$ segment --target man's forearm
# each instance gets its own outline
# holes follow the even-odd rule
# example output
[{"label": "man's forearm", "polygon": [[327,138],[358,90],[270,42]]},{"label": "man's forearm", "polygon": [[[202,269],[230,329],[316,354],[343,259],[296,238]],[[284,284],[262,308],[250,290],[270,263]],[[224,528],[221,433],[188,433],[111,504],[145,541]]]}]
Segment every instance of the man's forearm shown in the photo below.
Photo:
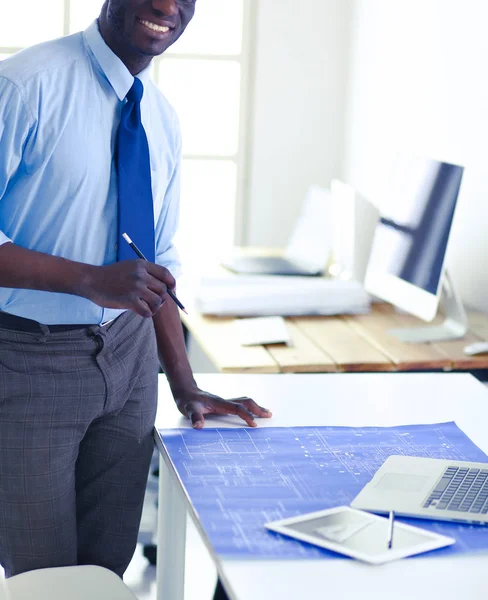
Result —
[{"label": "man's forearm", "polygon": [[0,246],[0,287],[45,291],[79,295],[84,295],[84,285],[92,266],[58,257],[26,249],[11,243],[6,243]]},{"label": "man's forearm", "polygon": [[102,266],[98,266],[72,261],[26,249],[9,242],[0,246],[0,287],[35,290],[76,295],[87,299],[104,308],[121,309],[129,309],[146,318],[150,318],[159,310],[161,303],[166,297],[166,289],[174,287],[175,281],[167,269],[153,263],[138,259],[122,261]]},{"label": "man's forearm", "polygon": [[183,330],[180,318],[178,308],[171,298],[168,298],[153,318],[157,339],[159,359],[174,395],[176,395],[181,392],[197,388],[187,356]]}]

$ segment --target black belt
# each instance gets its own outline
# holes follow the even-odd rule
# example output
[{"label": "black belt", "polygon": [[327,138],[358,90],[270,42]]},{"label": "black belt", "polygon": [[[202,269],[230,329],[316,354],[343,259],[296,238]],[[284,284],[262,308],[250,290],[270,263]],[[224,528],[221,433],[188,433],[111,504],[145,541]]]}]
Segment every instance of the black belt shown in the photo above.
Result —
[{"label": "black belt", "polygon": [[0,311],[0,328],[25,332],[40,333],[44,333],[46,328],[53,333],[60,332],[64,332],[81,329],[92,327],[94,325],[86,324],[47,325],[42,325],[36,321],[24,318]]}]

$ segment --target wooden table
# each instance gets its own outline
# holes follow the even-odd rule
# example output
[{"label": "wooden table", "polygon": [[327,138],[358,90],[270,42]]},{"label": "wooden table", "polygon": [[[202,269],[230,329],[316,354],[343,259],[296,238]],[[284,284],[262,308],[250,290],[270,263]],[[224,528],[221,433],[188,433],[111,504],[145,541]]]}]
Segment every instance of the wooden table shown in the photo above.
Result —
[{"label": "wooden table", "polygon": [[[475,371],[488,369],[488,354],[470,357],[463,354],[463,347],[475,341],[488,340],[488,316],[479,312],[469,312],[470,331],[462,340],[434,343],[408,344],[401,342],[388,333],[390,328],[426,325],[417,318],[398,312],[388,303],[373,304],[371,314],[365,315],[322,317],[307,317],[285,318],[293,341],[293,345],[269,345],[244,347],[239,344],[234,324],[235,318],[203,316],[194,309],[183,319],[185,326],[220,372],[227,373],[290,373],[335,372],[375,372],[453,370]],[[440,316],[433,324],[442,321]]]}]

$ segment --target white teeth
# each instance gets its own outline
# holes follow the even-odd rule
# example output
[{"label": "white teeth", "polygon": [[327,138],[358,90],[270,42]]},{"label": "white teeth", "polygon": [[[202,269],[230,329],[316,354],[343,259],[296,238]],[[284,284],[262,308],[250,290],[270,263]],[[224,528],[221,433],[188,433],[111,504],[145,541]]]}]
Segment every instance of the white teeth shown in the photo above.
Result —
[{"label": "white teeth", "polygon": [[163,27],[145,20],[141,20],[142,25],[143,24],[150,29],[157,32],[166,33],[169,31],[169,27]]}]

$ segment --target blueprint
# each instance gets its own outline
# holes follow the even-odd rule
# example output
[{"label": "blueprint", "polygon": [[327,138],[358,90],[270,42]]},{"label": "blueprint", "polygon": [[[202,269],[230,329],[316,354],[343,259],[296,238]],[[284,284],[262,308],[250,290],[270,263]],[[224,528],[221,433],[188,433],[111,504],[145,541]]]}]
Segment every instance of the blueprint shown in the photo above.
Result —
[{"label": "blueprint", "polygon": [[[488,462],[488,458],[453,422],[430,425],[414,425],[384,428],[374,427],[357,428],[343,427],[252,428],[190,429],[159,430],[159,434],[195,507],[204,528],[216,552],[226,557],[272,559],[338,557],[333,553],[268,531],[262,526],[267,522],[342,505],[348,505],[386,459],[392,454],[484,462]],[[488,528],[480,526],[409,519],[400,520],[454,537],[456,545],[435,552],[449,554],[469,551],[488,550]]]}]

